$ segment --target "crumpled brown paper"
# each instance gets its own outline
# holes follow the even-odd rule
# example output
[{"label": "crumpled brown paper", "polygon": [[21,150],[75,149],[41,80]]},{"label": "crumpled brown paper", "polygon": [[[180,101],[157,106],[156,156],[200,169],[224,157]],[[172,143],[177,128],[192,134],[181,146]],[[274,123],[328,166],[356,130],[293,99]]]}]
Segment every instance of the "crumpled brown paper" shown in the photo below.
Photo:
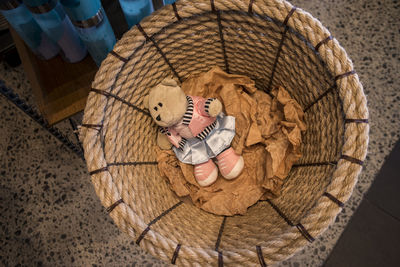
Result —
[{"label": "crumpled brown paper", "polygon": [[246,76],[227,74],[218,67],[214,67],[206,73],[189,77],[181,86],[187,95],[195,95],[205,97],[216,97],[223,103],[225,114],[236,117],[236,135],[232,142],[232,146],[238,154],[242,154],[245,164],[242,174],[235,179],[230,181],[226,180],[220,175],[215,183],[207,187],[200,187],[195,180],[193,173],[193,166],[179,162],[175,156],[173,150],[161,150],[156,146],[158,166],[161,176],[165,177],[169,183],[172,190],[180,197],[189,196],[194,204],[204,210],[219,215],[227,215],[244,214],[249,206],[261,199],[273,198],[280,195],[282,183],[288,174],[293,164],[300,158],[301,132],[305,131],[306,127],[303,121],[304,114],[298,103],[281,87],[272,91],[273,99],[267,94],[256,89],[254,81]]}]

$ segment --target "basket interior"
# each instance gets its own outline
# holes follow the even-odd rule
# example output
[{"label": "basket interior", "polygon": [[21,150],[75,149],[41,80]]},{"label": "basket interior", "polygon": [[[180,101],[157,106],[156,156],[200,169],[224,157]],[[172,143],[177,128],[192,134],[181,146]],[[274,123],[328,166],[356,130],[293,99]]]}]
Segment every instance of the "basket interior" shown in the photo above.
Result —
[{"label": "basket interior", "polygon": [[[232,10],[219,13],[210,10],[175,21],[153,34],[145,41],[141,40],[124,63],[110,91],[118,98],[109,98],[104,111],[103,136],[103,149],[109,172],[124,202],[147,224],[151,224],[152,234],[159,233],[179,244],[194,248],[198,247],[233,251],[267,245],[271,242],[278,242],[290,227],[296,226],[324,193],[330,181],[343,145],[344,123],[342,103],[335,88],[335,80],[315,48],[301,34],[281,21],[265,16],[252,16],[247,13]],[[142,100],[150,88],[166,77],[173,75],[183,81],[191,74],[205,72],[215,65],[230,73],[247,75],[255,80],[257,88],[266,92],[278,86],[283,86],[304,109],[307,130],[303,136],[302,158],[293,168],[284,183],[282,196],[271,201],[259,202],[248,210],[246,215],[226,218],[209,214],[189,204],[181,204],[164,180],[159,176],[154,149],[157,128],[148,114],[127,104],[131,103],[139,108],[143,108]],[[137,225],[132,225],[138,237],[141,232]],[[218,238],[222,222],[224,226],[223,235]],[[276,252],[284,250],[291,246],[281,246]],[[171,258],[160,250],[160,257]],[[117,46],[124,47],[123,38]],[[135,29],[135,34],[141,35],[140,30]],[[274,253],[267,256],[273,261]],[[223,36],[219,33],[222,26]]]}]

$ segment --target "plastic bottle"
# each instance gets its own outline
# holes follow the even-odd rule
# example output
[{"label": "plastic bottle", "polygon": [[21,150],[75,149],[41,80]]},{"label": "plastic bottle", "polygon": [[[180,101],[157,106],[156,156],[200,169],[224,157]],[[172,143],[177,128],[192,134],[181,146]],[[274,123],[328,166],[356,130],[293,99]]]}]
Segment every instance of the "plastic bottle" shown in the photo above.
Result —
[{"label": "plastic bottle", "polygon": [[151,0],[119,0],[122,9],[129,27],[130,28],[138,23],[145,17],[149,15],[153,12],[153,8]]},{"label": "plastic bottle", "polygon": [[98,66],[99,66],[114,46],[116,42],[115,36],[112,28],[99,0],[60,0],[60,1],[71,20],[80,37],[87,47],[89,53]]},{"label": "plastic bottle", "polygon": [[23,0],[25,4],[31,12],[33,16],[42,29],[49,37],[51,39],[59,45],[61,49],[60,53],[67,62],[74,63],[83,59],[86,55],[87,51],[85,46],[79,37],[69,18],[65,13],[60,3],[55,0]]},{"label": "plastic bottle", "polygon": [[50,40],[37,23],[34,19],[29,11],[26,7],[21,1],[17,0],[10,0],[6,1],[0,2],[0,12],[7,20],[10,24],[24,41],[34,54],[36,54],[39,58],[47,60],[54,57],[59,53],[60,49],[57,44]]}]

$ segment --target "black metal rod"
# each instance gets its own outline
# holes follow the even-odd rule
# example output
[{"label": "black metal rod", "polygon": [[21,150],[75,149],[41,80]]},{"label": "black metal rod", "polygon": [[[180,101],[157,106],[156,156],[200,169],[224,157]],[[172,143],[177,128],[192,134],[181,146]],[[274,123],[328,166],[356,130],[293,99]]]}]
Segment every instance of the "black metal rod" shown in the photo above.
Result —
[{"label": "black metal rod", "polygon": [[79,137],[77,124],[74,119],[70,118],[69,117],[69,122],[70,124],[77,141],[78,144],[82,152],[83,152],[83,148],[80,141]]}]

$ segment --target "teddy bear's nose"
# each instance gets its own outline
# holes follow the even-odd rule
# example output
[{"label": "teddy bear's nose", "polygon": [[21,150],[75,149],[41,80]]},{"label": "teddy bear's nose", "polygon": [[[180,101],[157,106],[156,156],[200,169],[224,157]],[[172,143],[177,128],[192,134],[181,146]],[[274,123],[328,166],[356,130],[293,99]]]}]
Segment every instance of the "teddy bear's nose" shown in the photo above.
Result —
[{"label": "teddy bear's nose", "polygon": [[161,119],[160,115],[159,114],[156,118],[157,121],[160,121]]}]

